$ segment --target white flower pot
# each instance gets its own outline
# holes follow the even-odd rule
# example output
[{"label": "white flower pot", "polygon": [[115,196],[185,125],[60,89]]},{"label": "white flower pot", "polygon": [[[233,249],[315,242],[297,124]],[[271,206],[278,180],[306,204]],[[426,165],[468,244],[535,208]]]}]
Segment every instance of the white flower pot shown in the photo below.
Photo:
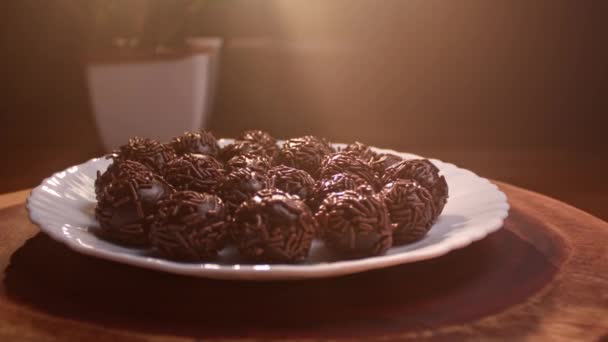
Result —
[{"label": "white flower pot", "polygon": [[215,80],[218,66],[219,49],[221,45],[221,39],[199,38],[190,43],[191,51],[154,56],[125,56],[90,62],[87,67],[88,83],[98,131],[106,150],[110,151],[123,144],[132,136],[146,137],[166,141],[186,131],[198,130],[204,127],[210,113]]}]

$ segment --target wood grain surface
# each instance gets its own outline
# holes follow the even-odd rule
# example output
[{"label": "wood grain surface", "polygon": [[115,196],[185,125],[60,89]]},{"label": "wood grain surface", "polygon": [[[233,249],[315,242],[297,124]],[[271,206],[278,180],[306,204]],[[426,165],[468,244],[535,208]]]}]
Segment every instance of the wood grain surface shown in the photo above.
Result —
[{"label": "wood grain surface", "polygon": [[608,223],[553,199],[502,183],[497,183],[508,195],[512,209],[503,229],[468,247],[436,259],[332,279],[266,283],[223,281],[182,277],[122,265],[77,254],[43,234],[29,222],[23,202],[28,191],[0,196],[0,266],[5,277],[0,284],[0,340],[163,340],[177,341],[244,338],[255,339],[329,339],[496,340],[530,339],[551,341],[572,340],[599,341],[608,338]]}]

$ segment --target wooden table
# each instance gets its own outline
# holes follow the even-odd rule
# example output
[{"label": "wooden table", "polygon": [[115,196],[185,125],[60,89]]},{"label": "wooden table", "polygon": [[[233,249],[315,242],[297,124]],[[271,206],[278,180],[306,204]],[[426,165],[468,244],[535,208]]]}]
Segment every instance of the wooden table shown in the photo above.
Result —
[{"label": "wooden table", "polygon": [[439,340],[518,340],[526,338],[550,341],[568,340],[601,341],[608,339],[608,223],[553,199],[502,183],[497,183],[508,196],[512,209],[503,229],[468,247],[436,259],[333,279],[264,283],[209,280],[176,276],[122,265],[77,254],[43,234],[29,222],[24,205],[28,190],[0,196],[0,266],[4,271],[4,279],[0,286],[0,340],[166,340],[177,341],[204,338],[297,338],[304,339],[333,338]]}]

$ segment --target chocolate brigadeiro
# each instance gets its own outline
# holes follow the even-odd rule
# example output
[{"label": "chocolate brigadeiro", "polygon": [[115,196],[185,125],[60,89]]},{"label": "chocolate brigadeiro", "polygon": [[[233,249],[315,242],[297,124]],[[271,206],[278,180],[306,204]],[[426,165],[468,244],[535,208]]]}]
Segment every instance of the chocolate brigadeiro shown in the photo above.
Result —
[{"label": "chocolate brigadeiro", "polygon": [[227,210],[229,214],[233,214],[237,207],[243,202],[247,200],[258,191],[268,187],[268,179],[266,174],[247,168],[242,168],[233,171],[227,174],[220,185],[219,192],[225,204]]},{"label": "chocolate brigadeiro", "polygon": [[263,147],[267,155],[271,158],[275,155],[278,150],[278,147],[276,143],[276,139],[268,133],[264,131],[258,130],[248,130],[243,133],[239,139],[239,140],[248,141],[259,145]]},{"label": "chocolate brigadeiro", "polygon": [[249,154],[241,154],[233,157],[225,163],[225,168],[227,172],[230,172],[242,168],[249,168],[256,171],[263,173],[267,172],[271,166],[270,159],[263,155]]},{"label": "chocolate brigadeiro", "polygon": [[307,201],[312,211],[316,212],[325,198],[334,193],[349,190],[354,190],[366,193],[373,193],[373,190],[367,181],[355,175],[348,173],[337,173],[328,178],[317,181]]},{"label": "chocolate brigadeiro", "polygon": [[342,151],[351,153],[366,162],[369,162],[374,159],[377,155],[369,146],[359,142],[355,142],[346,146]]},{"label": "chocolate brigadeiro", "polygon": [[166,181],[170,184],[177,190],[190,190],[200,192],[215,193],[220,182],[222,181],[224,174],[221,164],[212,156],[200,154],[186,154],[168,163],[163,170],[163,175]]},{"label": "chocolate brigadeiro", "polygon": [[359,258],[380,255],[386,252],[392,245],[392,229],[389,222],[387,210],[383,200],[379,195],[363,194],[353,191],[347,191],[332,194],[325,199],[316,215],[323,239],[327,247],[345,258]]},{"label": "chocolate brigadeiro", "polygon": [[373,151],[370,147],[364,144],[359,142],[355,142],[346,146],[342,151],[351,153],[355,155],[360,159],[369,164],[380,179],[382,177],[385,171],[388,167],[397,163],[404,159],[394,154],[387,154],[377,153]]},{"label": "chocolate brigadeiro", "polygon": [[158,202],[155,218],[150,230],[150,244],[163,256],[170,259],[189,261],[201,261],[215,258],[220,250],[224,247],[227,235],[227,224],[224,206],[222,200],[214,195],[189,191],[179,191]]},{"label": "chocolate brigadeiro", "polygon": [[99,198],[108,185],[115,179],[123,177],[124,174],[133,173],[143,172],[143,173],[152,171],[148,167],[138,162],[129,160],[123,160],[112,158],[113,160],[106,170],[102,173],[101,171],[97,170],[97,177],[95,181],[95,189],[96,197]]},{"label": "chocolate brigadeiro", "polygon": [[108,184],[98,199],[95,215],[101,227],[101,233],[107,238],[117,242],[129,245],[148,245],[148,240],[149,227],[155,211],[156,203],[173,192],[173,188],[161,178],[150,171],[133,168],[126,172],[122,173]]},{"label": "chocolate brigadeiro", "polygon": [[402,161],[387,168],[383,177],[383,183],[386,184],[394,180],[400,179],[413,180],[428,190],[433,197],[435,205],[434,219],[438,217],[442,211],[447,201],[448,195],[448,186],[444,177],[439,175],[439,169],[427,159],[412,159]]},{"label": "chocolate brigadeiro", "polygon": [[241,255],[254,262],[268,262],[272,263],[295,262],[305,259],[308,255],[316,229],[316,223],[310,210],[301,200],[282,191],[275,189],[266,189],[257,193],[238,208],[235,215],[234,224],[231,229]]},{"label": "chocolate brigadeiro", "polygon": [[416,241],[424,237],[432,227],[435,218],[434,214],[436,210],[433,198],[429,191],[414,181],[410,180],[397,180],[387,184],[381,192],[388,210],[389,216],[393,230],[393,242],[395,245],[408,243]]},{"label": "chocolate brigadeiro", "polygon": [[326,156],[323,160],[320,169],[320,178],[328,178],[335,174],[342,173],[351,173],[365,180],[374,188],[376,188],[379,182],[375,173],[369,164],[356,157],[354,154],[347,152],[339,152]]},{"label": "chocolate brigadeiro", "polygon": [[303,170],[309,173],[314,178],[318,178],[321,162],[325,156],[333,152],[333,150],[325,140],[312,136],[303,136],[305,137],[295,138],[287,140],[277,154],[274,161],[276,165],[283,165]]},{"label": "chocolate brigadeiro", "polygon": [[315,185],[315,181],[306,171],[282,165],[273,167],[269,171],[270,187],[273,187],[292,195],[298,196],[302,200],[306,200],[312,192]]},{"label": "chocolate brigadeiro", "polygon": [[232,158],[238,155],[242,155],[246,154],[257,155],[265,157],[268,157],[266,150],[262,145],[249,141],[236,141],[232,144],[230,144],[221,149],[220,154],[220,160],[224,162],[228,161]]},{"label": "chocolate brigadeiro", "polygon": [[170,144],[175,150],[178,155],[183,155],[188,153],[209,155],[215,157],[217,156],[220,150],[217,140],[211,132],[203,131],[198,132],[187,132],[180,136],[173,139]]},{"label": "chocolate brigadeiro", "polygon": [[120,146],[117,152],[117,159],[137,161],[145,165],[154,171],[158,173],[162,172],[164,165],[177,157],[175,151],[171,146],[164,144],[152,139],[136,137],[129,139],[127,144]]},{"label": "chocolate brigadeiro", "polygon": [[404,160],[402,158],[393,154],[376,154],[372,159],[370,163],[371,167],[375,171],[379,178],[382,178],[387,168]]}]

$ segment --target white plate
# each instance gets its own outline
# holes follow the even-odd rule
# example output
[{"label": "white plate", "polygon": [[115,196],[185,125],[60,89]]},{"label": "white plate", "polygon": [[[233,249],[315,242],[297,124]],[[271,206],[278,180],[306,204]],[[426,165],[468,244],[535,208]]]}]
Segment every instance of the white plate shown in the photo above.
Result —
[{"label": "white plate", "polygon": [[[207,263],[181,263],[153,257],[147,250],[123,247],[100,238],[91,231],[98,225],[94,217],[95,198],[94,185],[97,170],[105,170],[110,161],[102,158],[96,158],[79,165],[71,167],[46,179],[31,192],[27,205],[31,220],[54,239],[81,253],[131,265],[167,272],[191,276],[226,279],[257,280],[275,280],[330,277],[376,269],[438,257],[456,249],[464,247],[501,228],[509,208],[506,196],[493,184],[469,171],[438,160],[431,160],[441,171],[449,186],[449,198],[442,214],[427,236],[416,243],[391,248],[385,255],[355,260],[332,260],[321,242],[315,241],[307,261],[300,264],[249,264],[241,261],[234,249],[228,249],[220,253],[218,260]],[[388,150],[374,149],[381,152],[398,154],[405,158],[414,158],[419,156]],[[222,139],[221,144],[230,143],[229,139]]]}]

